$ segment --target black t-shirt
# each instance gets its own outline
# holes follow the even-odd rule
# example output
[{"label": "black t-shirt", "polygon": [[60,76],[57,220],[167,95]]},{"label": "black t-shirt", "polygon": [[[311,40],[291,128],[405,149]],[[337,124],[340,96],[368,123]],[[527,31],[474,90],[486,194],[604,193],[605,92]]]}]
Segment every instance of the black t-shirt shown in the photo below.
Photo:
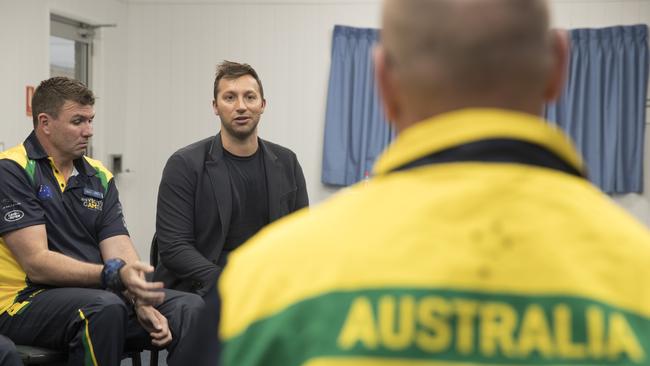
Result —
[{"label": "black t-shirt", "polygon": [[265,169],[262,152],[259,148],[253,155],[246,157],[235,156],[224,149],[224,157],[230,176],[232,200],[232,214],[229,228],[224,247],[226,254],[235,249],[255,234],[269,222],[268,209],[268,196]]}]

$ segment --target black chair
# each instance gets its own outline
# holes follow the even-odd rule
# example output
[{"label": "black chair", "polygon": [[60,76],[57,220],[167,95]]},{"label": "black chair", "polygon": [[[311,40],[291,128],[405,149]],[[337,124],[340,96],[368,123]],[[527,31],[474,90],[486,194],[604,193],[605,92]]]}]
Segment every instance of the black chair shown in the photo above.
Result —
[{"label": "black chair", "polygon": [[16,345],[16,348],[22,360],[24,365],[44,365],[57,366],[66,364],[67,356],[66,352],[37,347],[21,345]]},{"label": "black chair", "polygon": [[150,259],[150,263],[154,268],[158,266],[159,260],[159,255],[158,248],[157,233],[154,233],[151,243],[150,252],[150,256],[149,261]]},{"label": "black chair", "polygon": [[[158,234],[154,233],[151,244],[150,251],[150,263],[155,269],[157,266],[159,261],[158,244],[157,239],[157,235]],[[150,351],[150,357],[151,366],[158,365],[159,350],[153,347]]]},{"label": "black chair", "polygon": [[[24,365],[60,366],[65,366],[67,363],[67,352],[39,347],[20,345],[16,345],[16,348],[21,358]],[[141,356],[141,352],[137,351],[125,353],[124,358],[128,357],[131,358],[133,366],[142,366]],[[157,357],[156,359],[156,364],[151,363],[152,366],[157,364]]]}]

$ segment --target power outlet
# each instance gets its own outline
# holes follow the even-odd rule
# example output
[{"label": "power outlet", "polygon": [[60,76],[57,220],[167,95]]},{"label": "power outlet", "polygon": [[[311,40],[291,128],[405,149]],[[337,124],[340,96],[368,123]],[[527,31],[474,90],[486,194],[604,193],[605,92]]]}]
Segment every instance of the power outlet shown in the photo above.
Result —
[{"label": "power outlet", "polygon": [[113,174],[117,174],[122,173],[122,156],[121,154],[117,154],[115,155],[110,155],[111,161],[111,170]]},{"label": "power outlet", "polygon": [[0,151],[4,151],[5,150],[5,146],[4,142],[0,142]]}]

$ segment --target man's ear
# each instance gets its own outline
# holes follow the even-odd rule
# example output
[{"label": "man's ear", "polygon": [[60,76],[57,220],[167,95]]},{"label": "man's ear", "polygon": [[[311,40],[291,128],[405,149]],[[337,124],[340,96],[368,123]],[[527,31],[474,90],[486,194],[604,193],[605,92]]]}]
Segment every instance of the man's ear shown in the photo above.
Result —
[{"label": "man's ear", "polygon": [[262,98],[262,104],[260,114],[263,114],[267,105],[267,103],[266,99]]},{"label": "man's ear", "polygon": [[373,49],[373,56],[375,71],[375,78],[386,116],[389,121],[394,122],[399,119],[399,109],[397,99],[397,94],[398,92],[393,78],[391,72],[390,66],[387,60],[387,55],[384,47],[380,43]]},{"label": "man's ear", "polygon": [[38,124],[35,128],[41,128],[46,135],[50,135],[50,123],[51,121],[50,116],[45,113],[40,113],[37,117]]},{"label": "man's ear", "polygon": [[219,115],[217,107],[217,101],[216,99],[212,101],[212,107],[215,114],[216,115],[218,116]]},{"label": "man's ear", "polygon": [[544,93],[544,97],[547,102],[550,102],[556,100],[562,92],[564,87],[568,70],[569,50],[570,46],[568,32],[564,30],[555,29],[551,31],[552,43],[552,63],[550,73]]}]

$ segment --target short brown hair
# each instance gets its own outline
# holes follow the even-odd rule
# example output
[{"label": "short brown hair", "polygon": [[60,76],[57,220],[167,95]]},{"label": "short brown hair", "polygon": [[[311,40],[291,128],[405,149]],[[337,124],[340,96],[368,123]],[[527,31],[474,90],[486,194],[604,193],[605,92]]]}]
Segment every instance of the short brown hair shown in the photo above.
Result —
[{"label": "short brown hair", "polygon": [[46,113],[57,119],[59,112],[66,101],[72,101],[85,106],[89,105],[92,106],[95,102],[95,97],[92,91],[85,86],[82,82],[66,77],[52,77],[52,78],[42,81],[34,93],[32,100],[32,112],[34,128],[38,126],[38,114]]},{"label": "short brown hair", "polygon": [[214,84],[214,99],[217,100],[218,90],[218,85],[220,80],[224,78],[227,79],[236,79],[246,75],[250,75],[256,80],[258,84],[261,97],[264,99],[264,93],[262,84],[260,80],[256,71],[248,64],[244,63],[239,63],[225,60],[217,66],[217,70],[215,79]]}]

